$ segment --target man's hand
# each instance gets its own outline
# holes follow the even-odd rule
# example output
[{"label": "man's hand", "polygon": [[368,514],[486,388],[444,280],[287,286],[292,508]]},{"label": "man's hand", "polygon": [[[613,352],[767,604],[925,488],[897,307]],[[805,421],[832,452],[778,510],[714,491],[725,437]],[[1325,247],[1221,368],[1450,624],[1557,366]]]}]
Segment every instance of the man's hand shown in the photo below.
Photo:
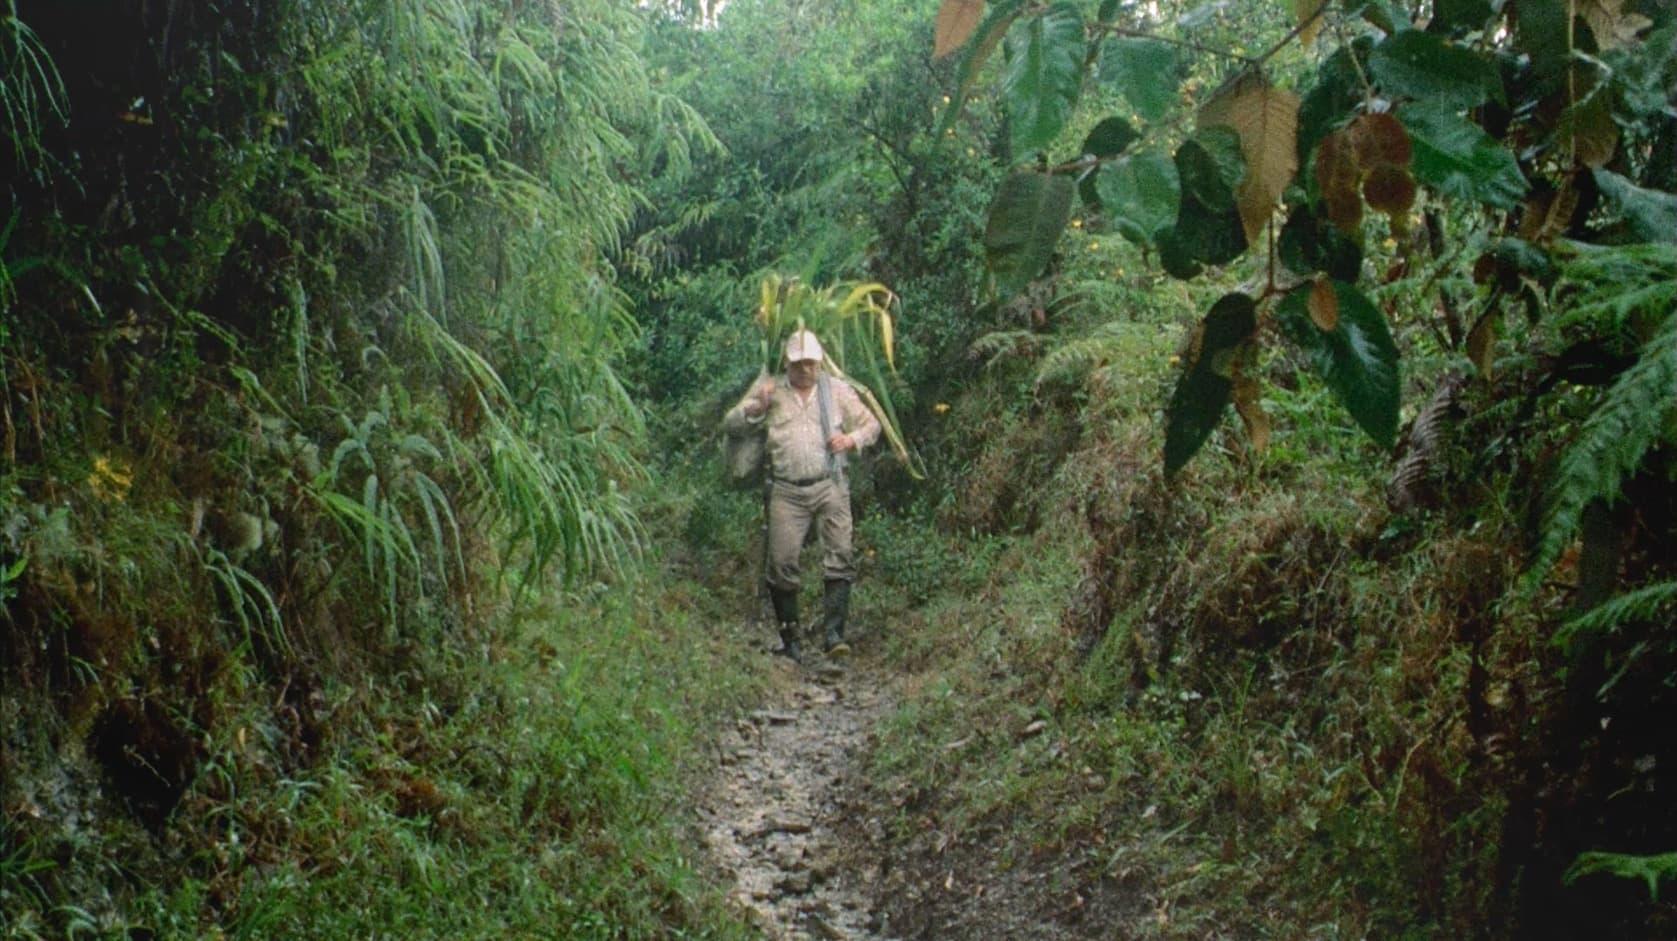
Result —
[{"label": "man's hand", "polygon": [[759,384],[753,392],[755,398],[744,405],[744,413],[751,418],[756,418],[764,414],[767,410],[776,387],[774,380],[770,378]]},{"label": "man's hand", "polygon": [[828,445],[831,451],[836,454],[840,454],[856,449],[855,439],[850,435],[842,432],[833,435],[828,440]]}]

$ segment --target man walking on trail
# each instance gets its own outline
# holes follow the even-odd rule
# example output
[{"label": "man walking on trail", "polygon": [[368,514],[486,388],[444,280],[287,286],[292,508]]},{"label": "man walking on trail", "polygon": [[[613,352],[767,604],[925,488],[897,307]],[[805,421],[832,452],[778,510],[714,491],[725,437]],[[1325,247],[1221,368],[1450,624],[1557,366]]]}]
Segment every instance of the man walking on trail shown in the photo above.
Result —
[{"label": "man walking on trail", "polygon": [[779,381],[771,377],[757,384],[724,416],[725,431],[737,435],[764,429],[769,466],[767,582],[783,646],[781,652],[794,660],[800,659],[798,602],[801,548],[810,526],[816,524],[823,550],[824,600],[824,650],[833,657],[850,652],[844,638],[850,588],[856,574],[852,540],[852,517],[845,463],[849,453],[869,446],[880,436],[880,424],[849,384],[821,369],[824,353],[817,337],[807,329],[794,332],[785,344],[786,373]]}]

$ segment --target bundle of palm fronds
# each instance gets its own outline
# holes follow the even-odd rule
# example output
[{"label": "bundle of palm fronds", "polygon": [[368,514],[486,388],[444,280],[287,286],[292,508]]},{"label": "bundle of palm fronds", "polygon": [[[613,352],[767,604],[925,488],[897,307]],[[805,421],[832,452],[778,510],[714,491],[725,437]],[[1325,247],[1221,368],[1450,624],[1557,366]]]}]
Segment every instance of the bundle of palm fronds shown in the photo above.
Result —
[{"label": "bundle of palm fronds", "polygon": [[[885,371],[894,371],[894,319],[891,310],[898,299],[885,285],[875,282],[839,282],[817,290],[796,278],[770,274],[762,281],[759,306],[754,315],[761,331],[760,352],[762,372],[770,375],[778,369],[785,340],[797,330],[808,329],[820,337],[825,355],[823,365],[828,372],[848,382],[881,423],[883,435],[913,477],[922,477],[919,459],[906,445],[889,394]],[[850,370],[865,370],[872,387],[859,381]]]}]

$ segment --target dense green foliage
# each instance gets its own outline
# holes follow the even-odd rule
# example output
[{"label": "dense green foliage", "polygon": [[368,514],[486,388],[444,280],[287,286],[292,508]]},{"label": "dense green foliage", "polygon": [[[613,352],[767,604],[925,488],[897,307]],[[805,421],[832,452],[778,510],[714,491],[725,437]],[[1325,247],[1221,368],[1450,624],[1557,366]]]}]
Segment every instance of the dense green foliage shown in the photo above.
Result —
[{"label": "dense green foliage", "polygon": [[0,684],[0,934],[232,934],[634,937],[745,937],[680,850],[677,805],[697,740],[752,689],[732,631],[755,577],[756,496],[722,489],[710,428],[765,360],[753,314],[769,276],[888,286],[897,371],[868,376],[924,459],[924,482],[884,455],[857,470],[862,643],[914,678],[871,763],[876,794],[890,795],[893,923],[907,931],[990,922],[988,906],[1095,937],[1640,937],[1672,929],[1674,741],[1677,428],[1677,27],[1667,3],[1614,0],[1404,3],[883,0],[535,4],[497,0],[72,5],[16,0],[0,23],[0,108],[11,191],[0,211]]},{"label": "dense green foliage", "polygon": [[[8,199],[2,208],[0,551],[4,600],[0,891],[8,936],[352,935],[673,937],[726,930],[707,893],[692,887],[659,805],[689,717],[681,687],[647,686],[646,638],[673,626],[648,604],[588,619],[585,596],[530,627],[508,604],[637,570],[644,536],[628,501],[641,470],[641,417],[614,370],[636,329],[612,264],[649,174],[678,172],[711,139],[685,106],[658,89],[639,52],[646,16],[616,3],[544,4],[369,0],[355,3],[9,4],[3,22]],[[610,652],[617,632],[635,654]]]},{"label": "dense green foliage", "polygon": [[[948,18],[958,89],[940,127],[956,133],[961,109],[990,86],[1010,125],[992,139],[1011,172],[992,200],[984,248],[999,291],[1096,292],[1072,260],[1089,233],[1105,228],[1144,248],[1171,277],[1208,282],[1163,421],[1164,473],[1177,473],[1207,442],[1225,442],[1242,474],[1219,467],[1166,484],[1135,464],[1141,432],[1092,379],[1075,409],[1087,428],[1035,512],[1082,507],[1088,540],[1055,544],[1083,560],[1084,581],[1064,621],[1098,654],[1082,700],[1065,706],[1068,664],[1010,690],[1065,724],[1074,761],[1165,746],[1203,780],[1144,774],[1139,792],[1177,798],[1168,832],[1227,833],[1219,855],[1234,877],[1290,863],[1260,882],[1332,885],[1343,908],[1330,916],[1290,908],[1327,898],[1283,889],[1280,915],[1224,908],[1254,889],[1223,882],[1191,903],[1205,921],[1164,932],[1249,934],[1324,916],[1347,933],[1637,933],[1670,920],[1669,910],[1587,874],[1614,872],[1657,884],[1675,833],[1670,815],[1647,801],[1670,748],[1644,718],[1670,706],[1670,483],[1677,388],[1670,371],[1672,225],[1673,133],[1674,23],[1660,4],[1389,5],[1300,3],[1267,35],[1253,33],[1250,8],[948,2],[985,15]],[[1380,510],[1380,465],[1333,433],[1320,393],[1330,395],[1383,451],[1409,417]],[[1380,815],[1328,782],[1346,773],[1387,796]],[[1000,656],[1040,662],[1045,650],[1003,635],[978,634]],[[1261,770],[1237,765],[1296,748],[1270,795]],[[997,337],[976,347],[1031,355],[1054,340]],[[1411,639],[1439,610],[1456,619],[1455,638]],[[1120,823],[1097,797],[1090,813],[1145,846],[1149,828]],[[1248,431],[1244,444],[1214,434],[1231,403]],[[1115,701],[1128,742],[1096,732]],[[1241,834],[1285,806],[1285,831]],[[1083,211],[1066,211],[1063,178],[1079,179]],[[1293,505],[1305,493],[1335,496],[1310,512]],[[1016,454],[1020,442],[1003,431],[990,447]],[[1325,856],[1299,858],[1299,842],[1322,842]]]}]

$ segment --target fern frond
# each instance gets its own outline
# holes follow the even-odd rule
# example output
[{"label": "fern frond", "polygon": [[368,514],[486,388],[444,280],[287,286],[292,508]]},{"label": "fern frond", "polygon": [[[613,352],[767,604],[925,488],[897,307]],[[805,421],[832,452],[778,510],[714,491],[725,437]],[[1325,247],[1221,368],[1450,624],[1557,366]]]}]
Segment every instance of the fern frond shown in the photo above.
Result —
[{"label": "fern frond", "polygon": [[1459,412],[1459,398],[1468,385],[1465,374],[1453,372],[1443,377],[1430,400],[1405,431],[1398,444],[1398,458],[1387,486],[1388,504],[1400,512],[1411,510],[1421,503],[1427,485],[1443,455],[1449,425]]},{"label": "fern frond", "polygon": [[1581,854],[1563,876],[1563,881],[1568,885],[1585,875],[1605,873],[1624,878],[1639,879],[1645,883],[1652,899],[1657,901],[1659,882],[1666,879],[1677,878],[1677,852],[1643,855],[1594,851]]},{"label": "fern frond", "polygon": [[1564,647],[1570,645],[1579,635],[1613,632],[1627,623],[1650,620],[1677,601],[1677,580],[1668,580],[1643,587],[1604,602],[1568,621],[1554,637],[1553,642]]},{"label": "fern frond", "polygon": [[974,340],[967,349],[967,358],[975,360],[981,360],[989,367],[1005,357],[1032,358],[1040,354],[1043,344],[1043,336],[1028,330],[992,331]]},{"label": "fern frond", "polygon": [[1121,359],[1126,349],[1126,341],[1137,328],[1135,324],[1123,321],[1109,321],[1098,326],[1087,335],[1066,342],[1047,354],[1038,369],[1035,382],[1038,387],[1056,383],[1074,385],[1084,382],[1093,373]]},{"label": "fern frond", "polygon": [[1584,508],[1595,499],[1612,500],[1618,497],[1621,481],[1636,470],[1648,450],[1669,433],[1672,416],[1677,407],[1677,320],[1668,307],[1663,313],[1664,320],[1641,349],[1638,360],[1617,378],[1567,449],[1550,488],[1539,541],[1528,575],[1528,590],[1550,569],[1576,534]]},{"label": "fern frond", "polygon": [[1677,301],[1677,244],[1650,244],[1605,247],[1581,246],[1579,254],[1565,266],[1556,295],[1562,297],[1576,291],[1575,300],[1566,304],[1554,321],[1555,328],[1564,331],[1588,326],[1596,332],[1619,331],[1635,328],[1638,315],[1667,313]]}]

